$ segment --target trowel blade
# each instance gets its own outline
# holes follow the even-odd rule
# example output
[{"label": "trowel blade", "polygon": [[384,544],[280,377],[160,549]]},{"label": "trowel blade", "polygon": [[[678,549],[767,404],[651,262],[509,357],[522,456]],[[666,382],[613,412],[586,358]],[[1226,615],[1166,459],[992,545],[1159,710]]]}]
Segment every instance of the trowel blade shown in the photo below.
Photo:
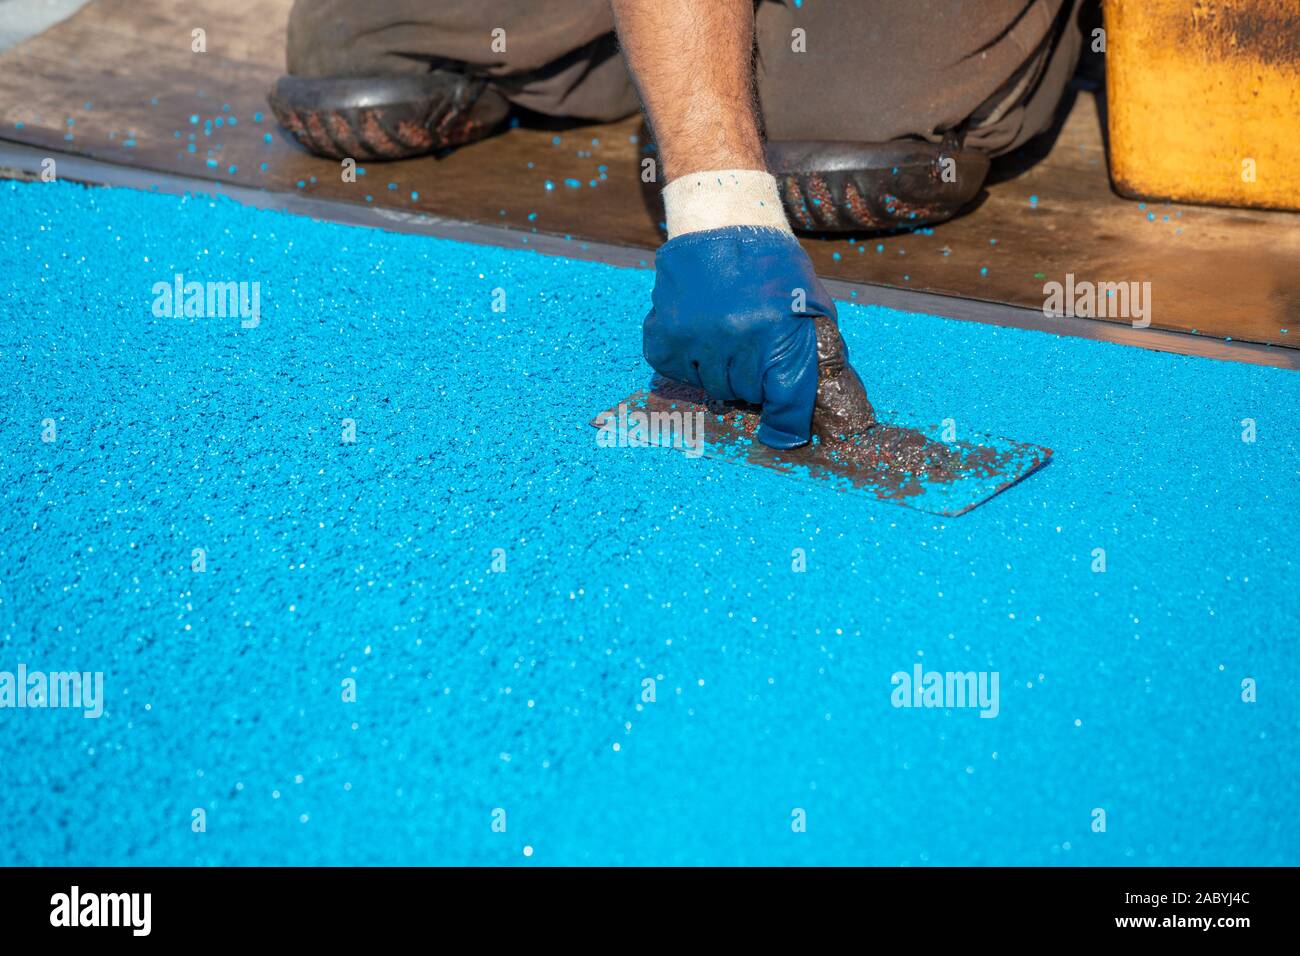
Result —
[{"label": "trowel blade", "polygon": [[970,440],[943,441],[943,427],[916,428],[898,424],[899,416],[881,413],[881,423],[862,434],[839,440],[820,436],[808,445],[788,450],[775,450],[757,441],[758,409],[737,403],[711,402],[701,390],[656,376],[649,389],[639,390],[594,418],[591,425],[608,432],[614,445],[663,445],[714,459],[764,467],[806,481],[943,516],[962,515],[1046,465],[1053,453],[1050,448],[982,434]]}]

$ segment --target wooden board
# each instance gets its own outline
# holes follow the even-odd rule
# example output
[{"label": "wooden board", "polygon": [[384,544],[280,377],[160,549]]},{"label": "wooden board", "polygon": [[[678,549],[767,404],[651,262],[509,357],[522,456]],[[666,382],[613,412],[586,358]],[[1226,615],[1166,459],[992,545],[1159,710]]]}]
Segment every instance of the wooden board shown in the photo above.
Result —
[{"label": "wooden board", "polygon": [[[639,180],[644,133],[636,116],[613,124],[517,128],[441,157],[367,166],[355,183],[343,182],[337,162],[311,157],[277,127],[264,95],[281,71],[288,0],[96,0],[72,17],[0,56],[0,138],[121,164],[265,189],[433,214],[455,219],[653,250],[661,240],[657,199]],[[1045,282],[1150,282],[1153,328],[1300,348],[1300,218],[1297,214],[1129,202],[1109,189],[1098,95],[1079,94],[1059,132],[1000,162],[979,206],[954,222],[902,235],[804,240],[820,274],[830,278],[1042,309]],[[206,30],[207,53],[191,53],[191,30]],[[1061,324],[1094,321],[1062,317]]]}]

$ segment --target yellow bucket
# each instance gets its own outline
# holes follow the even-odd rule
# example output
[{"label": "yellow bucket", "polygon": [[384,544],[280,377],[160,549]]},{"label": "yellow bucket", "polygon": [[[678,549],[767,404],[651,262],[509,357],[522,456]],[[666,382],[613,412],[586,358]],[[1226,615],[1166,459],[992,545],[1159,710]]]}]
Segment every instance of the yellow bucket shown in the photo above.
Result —
[{"label": "yellow bucket", "polygon": [[1235,206],[1300,209],[1300,0],[1104,0],[1110,168],[1116,189],[1125,196]]}]

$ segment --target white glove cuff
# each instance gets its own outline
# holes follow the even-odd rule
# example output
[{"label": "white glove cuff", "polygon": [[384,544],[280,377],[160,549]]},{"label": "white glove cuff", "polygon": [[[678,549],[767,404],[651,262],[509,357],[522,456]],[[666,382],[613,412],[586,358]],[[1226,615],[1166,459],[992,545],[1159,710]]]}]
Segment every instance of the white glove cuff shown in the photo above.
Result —
[{"label": "white glove cuff", "polygon": [[734,226],[767,227],[791,233],[791,229],[784,213],[775,178],[765,171],[733,169],[704,171],[677,177],[667,184],[662,192],[669,240],[683,234]]}]

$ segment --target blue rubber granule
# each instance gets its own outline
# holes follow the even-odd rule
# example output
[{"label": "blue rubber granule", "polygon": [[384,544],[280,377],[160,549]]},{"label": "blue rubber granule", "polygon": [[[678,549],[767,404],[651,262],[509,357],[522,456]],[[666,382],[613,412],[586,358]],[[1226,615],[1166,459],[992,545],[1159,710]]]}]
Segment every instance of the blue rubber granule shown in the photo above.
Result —
[{"label": "blue rubber granule", "polygon": [[[9,821],[0,864],[543,863],[1296,864],[1297,683],[1295,665],[1300,377],[1292,372],[839,303],[840,324],[877,407],[954,425],[959,440],[987,432],[1055,448],[1051,465],[961,518],[944,519],[672,449],[599,447],[589,419],[648,382],[640,335],[652,272],[328,224],[201,197],[12,182],[0,184],[0,396],[0,669],[103,671],[104,713],[0,708],[0,818]],[[998,673],[1000,712],[891,707],[892,674],[924,669]],[[155,316],[153,287],[184,280],[260,283],[260,319]]]}]

